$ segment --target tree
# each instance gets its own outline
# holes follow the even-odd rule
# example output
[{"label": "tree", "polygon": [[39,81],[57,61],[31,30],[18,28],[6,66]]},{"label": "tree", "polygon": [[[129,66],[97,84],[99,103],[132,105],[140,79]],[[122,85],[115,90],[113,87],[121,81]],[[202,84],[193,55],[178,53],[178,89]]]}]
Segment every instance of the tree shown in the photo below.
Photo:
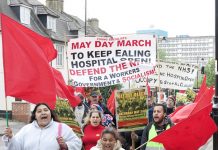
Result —
[{"label": "tree", "polygon": [[107,104],[107,101],[111,94],[114,89],[120,90],[122,88],[122,84],[117,84],[115,85],[103,87],[86,87],[85,90],[90,92],[93,91],[99,91],[97,92],[101,93],[102,99],[105,104]]},{"label": "tree", "polygon": [[188,88],[185,93],[186,95],[187,93],[187,101],[192,102],[193,102],[196,95],[196,94],[192,89]]},{"label": "tree", "polygon": [[162,49],[161,49],[159,50],[158,51],[160,61],[161,60],[166,60],[166,51]]},{"label": "tree", "polygon": [[207,77],[207,86],[210,86],[215,85],[215,60],[214,59],[210,59],[205,67],[205,73]]},{"label": "tree", "polygon": [[112,92],[115,88],[119,90],[123,87],[122,86],[121,84],[116,84],[118,85],[114,85],[105,87],[100,87],[99,89],[102,95],[104,102],[107,103],[107,101],[110,96]]},{"label": "tree", "polygon": [[[159,55],[159,59],[164,61],[167,60],[169,62],[178,62],[178,59],[174,58],[169,58],[169,56],[167,56],[167,54],[166,50],[162,49],[158,50]],[[157,61],[158,61],[158,60],[157,59]]]}]

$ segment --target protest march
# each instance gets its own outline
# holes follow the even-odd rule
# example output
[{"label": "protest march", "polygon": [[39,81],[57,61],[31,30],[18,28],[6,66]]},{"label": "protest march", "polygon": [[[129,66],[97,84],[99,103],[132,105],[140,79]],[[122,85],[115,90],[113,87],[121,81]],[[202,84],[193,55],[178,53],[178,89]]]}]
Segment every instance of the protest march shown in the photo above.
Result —
[{"label": "protest march", "polygon": [[[195,89],[196,77],[198,86],[198,79],[199,69],[196,65],[164,59],[160,60],[157,44],[158,37],[154,35],[144,34],[118,35],[105,37],[91,36],[87,36],[69,39],[66,50],[67,64],[67,75],[62,74],[61,68],[56,68],[51,65],[56,58],[58,53],[50,39],[32,31],[28,28],[17,22],[6,15],[1,14],[1,31],[3,56],[3,64],[5,91],[5,97],[13,97],[18,98],[34,105],[31,115],[30,122],[26,125],[15,135],[7,122],[2,139],[5,145],[9,149],[16,149],[17,147],[21,150],[31,149],[33,147],[39,149],[56,149],[111,150],[139,150],[153,150],[157,149],[176,150],[196,150],[206,143],[211,136],[217,131],[217,127],[214,121],[210,116],[212,109],[212,99],[215,93],[214,86],[207,86],[207,75],[201,75],[202,80],[199,88]],[[23,41],[28,41],[25,47]],[[67,76],[68,82],[64,81]]]}]

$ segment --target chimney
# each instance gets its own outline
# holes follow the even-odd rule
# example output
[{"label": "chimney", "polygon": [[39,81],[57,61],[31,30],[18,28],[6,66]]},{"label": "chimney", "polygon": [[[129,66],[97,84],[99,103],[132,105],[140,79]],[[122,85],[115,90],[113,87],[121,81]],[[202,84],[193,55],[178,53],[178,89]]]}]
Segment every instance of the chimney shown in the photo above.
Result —
[{"label": "chimney", "polygon": [[57,12],[62,12],[63,10],[64,0],[46,0],[46,6],[51,9],[54,10],[59,11]]},{"label": "chimney", "polygon": [[88,19],[88,23],[91,27],[96,28],[100,27],[99,26],[99,20],[96,18],[90,18],[92,19]]}]

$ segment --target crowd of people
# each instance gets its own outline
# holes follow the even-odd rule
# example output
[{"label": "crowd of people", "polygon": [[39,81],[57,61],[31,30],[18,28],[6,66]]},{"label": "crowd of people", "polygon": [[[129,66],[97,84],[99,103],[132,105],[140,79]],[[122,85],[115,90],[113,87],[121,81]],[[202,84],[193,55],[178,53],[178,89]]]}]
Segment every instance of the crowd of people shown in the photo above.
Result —
[{"label": "crowd of people", "polygon": [[79,149],[88,150],[133,150],[138,147],[142,150],[146,150],[158,148],[159,149],[164,149],[163,145],[159,143],[151,142],[149,140],[166,130],[170,128],[173,124],[168,115],[174,111],[176,102],[175,98],[173,96],[169,96],[166,103],[155,102],[150,98],[148,96],[147,102],[149,123],[145,126],[144,130],[140,130],[125,132],[118,132],[116,128],[116,119],[109,110],[106,105],[99,100],[99,91],[92,91],[89,96],[89,101],[83,94],[76,94],[81,98],[81,103],[76,107],[74,109],[76,119],[82,128],[83,136],[81,137],[75,134],[69,126],[59,121],[53,110],[51,110],[47,104],[43,103],[37,104],[32,112],[30,123],[26,125],[14,136],[12,130],[9,126],[5,130],[2,139],[4,141],[6,149],[11,150],[46,150],[50,149],[55,150],[81,150]]}]

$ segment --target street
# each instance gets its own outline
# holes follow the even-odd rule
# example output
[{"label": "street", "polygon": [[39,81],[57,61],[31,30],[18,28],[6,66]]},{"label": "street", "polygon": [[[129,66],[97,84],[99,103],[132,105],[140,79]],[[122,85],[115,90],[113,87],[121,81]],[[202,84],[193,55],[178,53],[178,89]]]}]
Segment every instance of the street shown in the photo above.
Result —
[{"label": "street", "polygon": [[[16,121],[13,121],[9,120],[9,126],[11,126],[14,132],[15,135],[19,130],[21,128],[25,125],[25,123]],[[211,137],[206,144],[199,149],[200,150],[212,150],[213,148],[213,141],[212,137]],[[0,126],[1,130],[0,134],[0,138],[2,138],[3,132],[2,134],[4,127],[5,129],[6,124],[6,120],[2,118],[0,118]],[[4,145],[1,139],[0,141],[0,150],[4,150]]]}]

